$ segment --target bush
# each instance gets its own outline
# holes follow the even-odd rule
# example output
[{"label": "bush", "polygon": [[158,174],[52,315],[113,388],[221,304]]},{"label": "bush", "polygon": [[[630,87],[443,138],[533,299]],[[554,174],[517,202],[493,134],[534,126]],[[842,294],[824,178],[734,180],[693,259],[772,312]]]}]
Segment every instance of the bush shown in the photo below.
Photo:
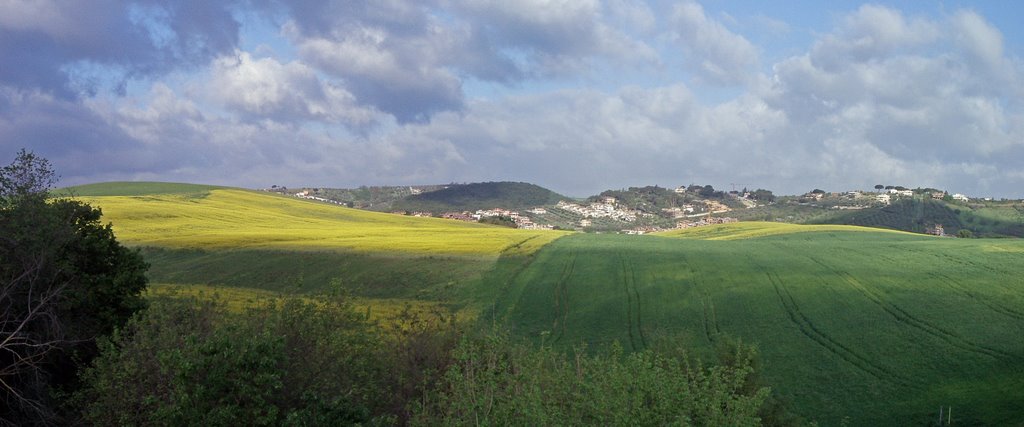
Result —
[{"label": "bush", "polygon": [[372,422],[374,414],[381,414],[388,395],[382,384],[387,377],[380,338],[348,303],[335,299],[314,301],[288,296],[279,303],[272,299],[241,314],[230,314],[221,302],[190,299],[159,299],[103,345],[102,354],[82,377],[87,387],[74,396],[88,422],[100,425],[279,425],[330,425]]},{"label": "bush", "polygon": [[779,422],[784,414],[757,377],[755,349],[723,339],[717,367],[691,360],[682,350],[627,353],[615,343],[608,354],[588,355],[585,347],[568,354],[545,346],[535,347],[516,342],[503,332],[471,337],[462,335],[453,316],[442,312],[426,315],[407,309],[381,327],[356,311],[342,294],[318,298],[291,296],[268,299],[240,313],[229,312],[218,300],[159,298],[101,345],[102,353],[82,376],[85,386],[73,399],[83,410],[84,421],[100,425],[318,425],[389,424],[434,425],[488,424],[495,425],[759,425],[762,421]]},{"label": "bush", "polygon": [[507,336],[501,334],[463,341],[454,353],[454,362],[439,385],[418,408],[413,424],[434,425],[492,424],[497,425],[564,425],[573,424],[596,425],[760,425],[758,414],[770,391],[762,387],[744,395],[744,388],[753,371],[749,358],[741,355],[733,366],[706,367],[685,357],[670,357],[649,351],[627,354],[617,345],[608,356],[589,356],[580,348],[571,357],[547,347],[532,349],[524,345],[512,343]]}]

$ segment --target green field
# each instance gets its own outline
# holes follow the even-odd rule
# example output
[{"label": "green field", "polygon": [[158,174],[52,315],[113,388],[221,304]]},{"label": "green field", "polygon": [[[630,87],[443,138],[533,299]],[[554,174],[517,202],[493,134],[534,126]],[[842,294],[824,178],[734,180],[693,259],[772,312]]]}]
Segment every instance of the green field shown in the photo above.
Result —
[{"label": "green field", "polygon": [[143,250],[157,293],[172,290],[189,294],[223,288],[223,297],[237,303],[277,292],[314,292],[339,282],[382,312],[411,301],[464,309],[484,325],[503,324],[518,335],[567,349],[585,342],[596,352],[613,341],[633,350],[678,343],[706,361],[713,358],[715,344],[733,338],[759,346],[765,381],[802,416],[832,426],[848,417],[851,425],[926,425],[934,420],[939,407],[953,407],[954,420],[961,424],[1021,425],[1024,418],[1024,241],[1013,239],[955,239],[840,225],[805,226],[773,223],[739,223],[668,232],[658,236],[636,236],[532,232],[450,221],[374,213],[244,190],[159,184],[117,184],[117,190],[100,186],[76,193],[103,209],[106,221],[112,221],[119,239]]},{"label": "green field", "polygon": [[716,341],[727,336],[758,345],[763,358],[765,379],[802,415],[832,426],[848,416],[854,425],[924,425],[934,418],[940,406],[953,406],[954,419],[1001,425],[1024,423],[1024,280],[1024,241],[961,240],[836,226],[813,227],[742,223],[689,230],[669,237],[598,235],[575,235],[553,242],[503,285],[491,309],[481,316],[490,321],[504,321],[519,334],[564,346],[588,343],[592,348],[615,340],[632,349],[647,348],[669,338],[699,354],[710,355]]},{"label": "green field", "polygon": [[157,183],[114,183],[90,185],[61,190],[102,209],[105,221],[111,222],[119,240],[142,250],[151,266],[149,276],[155,283],[226,286],[273,291],[311,292],[324,290],[332,282],[338,282],[359,296],[371,298],[412,298],[424,300],[447,300],[491,269],[499,255],[528,254],[566,233],[547,231],[529,231],[440,219],[411,217],[365,211],[260,192],[198,185]]}]

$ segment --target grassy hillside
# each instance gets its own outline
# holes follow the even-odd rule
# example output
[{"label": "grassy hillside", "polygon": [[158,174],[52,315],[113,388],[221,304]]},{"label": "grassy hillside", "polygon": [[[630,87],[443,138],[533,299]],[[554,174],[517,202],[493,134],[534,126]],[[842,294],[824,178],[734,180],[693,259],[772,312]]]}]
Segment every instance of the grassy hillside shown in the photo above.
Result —
[{"label": "grassy hillside", "polygon": [[840,232],[863,232],[868,231],[882,233],[894,233],[907,234],[899,231],[882,229],[874,230],[865,230],[864,227],[847,225],[803,225],[783,223],[761,222],[742,222],[727,224],[666,231],[657,234],[661,236],[688,239],[711,240],[734,240],[812,232],[817,233]]},{"label": "grassy hillside", "polygon": [[74,188],[81,199],[102,209],[105,221],[111,222],[120,241],[141,248],[152,266],[149,275],[154,282],[177,284],[200,284],[280,291],[287,288],[301,292],[323,290],[334,281],[364,297],[444,300],[491,268],[499,254],[529,253],[565,233],[519,230],[439,219],[409,217],[358,210],[253,191],[203,186],[150,183],[131,184],[115,183]]},{"label": "grassy hillside", "polygon": [[105,221],[112,222],[119,239],[134,245],[187,249],[265,249],[397,253],[487,256],[494,256],[513,247],[529,251],[561,235],[554,232],[516,230],[440,219],[418,218],[364,211],[244,190],[230,189],[211,189],[203,192],[92,196],[82,196],[84,200],[103,209]]},{"label": "grassy hillside", "polygon": [[741,223],[669,232],[659,236],[598,235],[518,230],[443,220],[374,213],[250,191],[212,187],[150,183],[87,187],[82,198],[102,208],[121,240],[144,250],[157,293],[171,289],[187,293],[228,287],[236,290],[226,297],[241,300],[282,290],[305,292],[340,284],[352,290],[372,307],[392,307],[410,301],[468,306],[482,324],[505,323],[517,334],[565,348],[584,342],[596,349],[615,341],[632,350],[673,343],[709,360],[718,344],[733,337],[760,346],[765,380],[801,414],[833,426],[848,416],[852,425],[927,425],[939,406],[953,406],[954,419],[963,424],[1019,425],[1024,422],[1020,409],[1024,391],[1024,240],[947,239],[887,230],[835,225],[804,226],[772,223]]},{"label": "grassy hillside", "polygon": [[393,209],[412,211],[425,211],[439,213],[450,211],[457,211],[502,208],[516,210],[540,206],[552,205],[561,200],[570,200],[568,198],[536,185],[526,183],[506,182],[488,182],[457,185],[451,185],[444,189],[410,196],[393,204]]},{"label": "grassy hillside", "polygon": [[844,224],[885,228],[921,233],[936,224],[942,224],[947,234],[954,235],[961,230],[969,230],[974,236],[991,237],[1024,237],[1024,204],[1009,202],[965,203],[936,200],[925,197],[917,197],[898,200],[889,205],[861,210],[846,211],[828,216],[819,216],[809,221],[817,223]]},{"label": "grassy hillside", "polygon": [[511,279],[494,283],[492,308],[481,317],[486,321],[506,321],[518,334],[566,347],[584,342],[597,345],[618,341],[628,348],[641,349],[663,342],[666,337],[709,359],[717,342],[727,336],[758,345],[763,358],[765,379],[803,415],[833,426],[848,416],[854,425],[926,425],[940,406],[953,406],[954,418],[965,424],[1015,425],[1024,422],[1019,403],[1024,400],[1024,273],[1023,241],[952,239],[833,226],[817,227],[739,224],[701,229],[671,237],[595,235],[575,235],[560,239],[537,253],[531,263],[515,260],[505,267]]},{"label": "grassy hillside", "polygon": [[57,191],[58,194],[64,194],[82,197],[109,196],[134,196],[168,194],[205,194],[212,190],[226,188],[224,187],[196,184],[156,182],[109,182],[105,183],[97,183],[65,188]]}]

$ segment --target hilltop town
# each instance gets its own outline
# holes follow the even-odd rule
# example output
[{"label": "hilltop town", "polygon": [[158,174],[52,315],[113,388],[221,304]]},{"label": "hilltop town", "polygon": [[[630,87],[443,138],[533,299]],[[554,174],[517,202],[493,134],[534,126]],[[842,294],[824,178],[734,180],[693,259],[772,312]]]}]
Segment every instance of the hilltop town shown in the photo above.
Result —
[{"label": "hilltop town", "polygon": [[396,214],[495,224],[525,229],[554,229],[637,234],[750,220],[795,223],[828,223],[872,226],[945,236],[1024,236],[1024,204],[1019,201],[976,198],[932,188],[908,188],[896,185],[877,185],[874,189],[831,192],[816,189],[800,195],[777,196],[768,190],[733,189],[721,192],[708,185],[692,185],[669,188],[650,186],[605,191],[597,195],[581,199],[562,196],[532,184],[499,182],[493,183],[379,187],[362,187],[355,189],[312,188],[290,189],[274,186],[265,190],[316,201]]}]

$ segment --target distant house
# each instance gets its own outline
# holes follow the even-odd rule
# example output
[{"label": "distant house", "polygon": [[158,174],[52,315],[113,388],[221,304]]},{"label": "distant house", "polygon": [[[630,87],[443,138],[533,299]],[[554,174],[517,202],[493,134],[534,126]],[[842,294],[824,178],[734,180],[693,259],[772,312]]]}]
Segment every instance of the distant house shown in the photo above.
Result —
[{"label": "distant house", "polygon": [[936,199],[943,199],[946,195],[946,193],[944,192],[934,192],[930,193],[931,198]]},{"label": "distant house", "polygon": [[442,215],[442,218],[464,221],[475,221],[480,218],[475,218],[467,212],[449,212]]},{"label": "distant house", "polygon": [[889,204],[891,201],[891,196],[888,194],[880,194],[876,196],[876,201],[880,203]]},{"label": "distant house", "polygon": [[898,190],[896,194],[900,196],[907,197],[912,197],[914,194],[913,190]]},{"label": "distant house", "polygon": [[592,220],[588,219],[581,219],[579,223],[580,227],[588,227],[592,226]]},{"label": "distant house", "polygon": [[957,193],[952,196],[953,200],[965,202],[969,201],[969,198],[965,195]]},{"label": "distant house", "polygon": [[675,189],[674,192],[678,194],[682,194],[686,193],[687,190],[685,186],[680,186]]},{"label": "distant house", "polygon": [[616,204],[617,200],[615,197],[609,197],[611,196],[607,197],[603,197],[603,202],[607,204],[612,205]]}]

